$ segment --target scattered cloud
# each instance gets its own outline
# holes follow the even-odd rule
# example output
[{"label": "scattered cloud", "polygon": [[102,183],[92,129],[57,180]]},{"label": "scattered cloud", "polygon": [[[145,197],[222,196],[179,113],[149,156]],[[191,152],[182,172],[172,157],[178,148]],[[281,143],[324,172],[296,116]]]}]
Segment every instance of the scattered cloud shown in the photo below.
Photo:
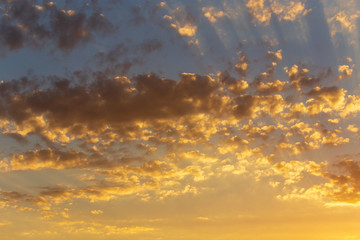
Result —
[{"label": "scattered cloud", "polygon": [[351,76],[353,72],[353,68],[352,70],[348,65],[341,65],[338,67],[338,71],[340,75],[339,74],[339,79],[344,79]]},{"label": "scattered cloud", "polygon": [[215,23],[217,20],[222,18],[226,16],[226,15],[223,11],[219,10],[217,10],[213,7],[203,7],[202,10],[204,15],[211,23]]},{"label": "scattered cloud", "polygon": [[81,10],[79,11],[72,9],[62,9],[52,2],[44,2],[43,5],[35,5],[30,2],[22,1],[3,1],[0,5],[3,15],[0,21],[0,29],[1,35],[0,40],[3,46],[11,50],[16,50],[25,47],[39,47],[49,43],[54,43],[55,47],[61,50],[66,51],[70,50],[90,40],[95,32],[108,32],[115,29],[108,19],[100,12],[92,12],[90,16]]},{"label": "scattered cloud", "polygon": [[284,1],[272,0],[269,1],[265,0],[250,0],[246,2],[246,6],[249,10],[249,12],[253,18],[257,20],[260,23],[266,26],[269,25],[273,13],[281,22],[282,20],[289,21],[294,21],[300,16],[304,16],[311,10],[305,9],[305,4],[301,2],[291,1],[284,3]]}]

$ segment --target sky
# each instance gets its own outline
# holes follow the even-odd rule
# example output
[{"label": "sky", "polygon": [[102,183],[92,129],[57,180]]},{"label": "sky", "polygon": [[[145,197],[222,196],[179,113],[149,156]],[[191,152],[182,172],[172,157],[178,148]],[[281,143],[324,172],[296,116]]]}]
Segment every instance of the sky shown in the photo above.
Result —
[{"label": "sky", "polygon": [[344,1],[338,0],[181,0],[110,0],[74,1],[0,0],[0,235],[2,240],[83,240],[160,240],[164,239],[183,240],[289,240],[360,240],[360,165],[359,136],[360,88],[358,67],[360,59],[360,2],[353,0]]}]

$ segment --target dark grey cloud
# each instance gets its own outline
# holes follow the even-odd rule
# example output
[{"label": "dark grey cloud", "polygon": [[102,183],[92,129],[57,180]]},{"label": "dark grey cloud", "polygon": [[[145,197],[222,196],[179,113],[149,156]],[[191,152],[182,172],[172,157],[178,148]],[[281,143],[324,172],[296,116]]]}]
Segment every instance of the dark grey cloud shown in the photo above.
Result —
[{"label": "dark grey cloud", "polygon": [[99,67],[105,67],[108,73],[113,73],[118,72],[122,74],[122,75],[126,75],[133,66],[138,66],[144,64],[144,57],[152,53],[159,51],[163,48],[163,42],[155,38],[145,40],[138,44],[134,43],[121,43],[117,44],[108,51],[102,51],[96,54],[93,59]]},{"label": "dark grey cloud", "polygon": [[76,133],[76,126],[82,125],[82,128],[95,129],[101,128],[108,124],[115,128],[122,123],[155,119],[164,119],[199,113],[216,112],[221,108],[221,100],[219,95],[213,94],[218,88],[217,84],[208,77],[194,74],[183,74],[179,81],[161,78],[155,75],[139,75],[130,80],[125,77],[108,78],[101,71],[93,74],[94,81],[85,83],[77,84],[72,80],[53,77],[47,82],[48,88],[35,88],[39,84],[38,80],[25,78],[3,83],[0,88],[2,103],[0,107],[0,116],[20,124],[36,115],[43,115],[51,128],[70,128]]},{"label": "dark grey cloud", "polygon": [[29,46],[34,47],[41,47],[45,45],[53,45],[61,50],[70,50],[79,45],[87,42],[93,37],[95,32],[109,32],[115,29],[108,19],[100,12],[95,11],[91,8],[87,9],[60,9],[57,5],[50,2],[44,1],[42,5],[36,5],[31,1],[24,1],[16,0],[14,1],[1,1],[0,4],[2,11],[0,22],[0,41],[2,45],[10,50],[14,50]]}]

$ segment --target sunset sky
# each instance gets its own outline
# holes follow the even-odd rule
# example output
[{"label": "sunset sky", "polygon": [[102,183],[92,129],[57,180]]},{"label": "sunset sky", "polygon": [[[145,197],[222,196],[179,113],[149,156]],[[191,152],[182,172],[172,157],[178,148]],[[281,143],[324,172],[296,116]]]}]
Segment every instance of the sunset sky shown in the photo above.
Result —
[{"label": "sunset sky", "polygon": [[80,0],[72,1],[0,0],[0,240],[233,240],[360,240],[360,147],[359,142],[360,82],[357,67],[360,63],[360,1],[352,0],[223,0],[171,0],[167,1],[145,0]]}]

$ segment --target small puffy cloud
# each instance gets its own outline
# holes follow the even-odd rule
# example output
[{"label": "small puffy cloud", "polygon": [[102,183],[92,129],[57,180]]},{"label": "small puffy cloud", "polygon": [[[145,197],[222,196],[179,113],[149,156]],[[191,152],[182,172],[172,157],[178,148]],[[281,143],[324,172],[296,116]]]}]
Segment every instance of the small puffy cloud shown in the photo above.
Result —
[{"label": "small puffy cloud", "polygon": [[[294,75],[298,74],[299,70],[299,67],[296,65],[291,66],[290,68],[286,67],[284,69],[288,76],[291,77],[296,76]],[[304,71],[304,72],[308,72],[305,68]]]},{"label": "small puffy cloud", "polygon": [[351,124],[349,126],[348,124],[347,130],[351,131],[349,132],[354,132],[354,133],[358,132],[359,128],[358,129],[355,125]]},{"label": "small puffy cloud", "polygon": [[202,9],[202,13],[203,11],[205,17],[212,23],[214,23],[219,19],[227,15],[222,11],[221,10],[217,10],[213,7],[203,7]]},{"label": "small puffy cloud", "polygon": [[191,37],[195,35],[196,33],[197,27],[193,25],[187,24],[183,26],[178,26],[174,24],[172,24],[172,27],[176,28],[178,31],[180,35],[185,36]]},{"label": "small puffy cloud", "polygon": [[248,87],[248,83],[246,81],[242,80],[238,81],[237,81],[228,85],[228,88],[231,93],[236,94],[240,94],[245,92]]},{"label": "small puffy cloud", "polygon": [[241,52],[238,53],[239,57],[237,64],[236,62],[235,68],[236,72],[242,77],[246,76],[246,72],[248,71],[249,67],[249,59],[246,55]]},{"label": "small puffy cloud", "polygon": [[275,62],[282,61],[283,57],[282,56],[282,51],[280,48],[279,50],[275,52],[271,51],[269,51],[267,52],[267,56],[271,61]]},{"label": "small puffy cloud", "polygon": [[194,37],[196,35],[197,29],[196,21],[195,17],[192,16],[187,9],[183,9],[179,7],[175,9],[170,11],[168,15],[164,15],[163,19],[169,22],[171,27],[177,30],[178,33],[182,36],[190,37]]},{"label": "small puffy cloud", "polygon": [[280,92],[284,89],[284,87],[287,83],[288,82],[284,82],[277,79],[277,80],[270,82],[265,83],[261,82],[256,85],[256,89],[259,94],[262,95],[269,95]]},{"label": "small puffy cloud", "polygon": [[339,74],[339,79],[344,79],[351,76],[353,72],[353,69],[350,68],[349,65],[341,65],[338,67],[338,71],[340,75]]},{"label": "small puffy cloud", "polygon": [[104,212],[101,210],[93,210],[92,209],[91,214],[96,215],[102,214]]},{"label": "small puffy cloud", "polygon": [[333,124],[338,124],[339,123],[339,119],[335,118],[336,119],[328,119],[328,123],[329,122]]}]

